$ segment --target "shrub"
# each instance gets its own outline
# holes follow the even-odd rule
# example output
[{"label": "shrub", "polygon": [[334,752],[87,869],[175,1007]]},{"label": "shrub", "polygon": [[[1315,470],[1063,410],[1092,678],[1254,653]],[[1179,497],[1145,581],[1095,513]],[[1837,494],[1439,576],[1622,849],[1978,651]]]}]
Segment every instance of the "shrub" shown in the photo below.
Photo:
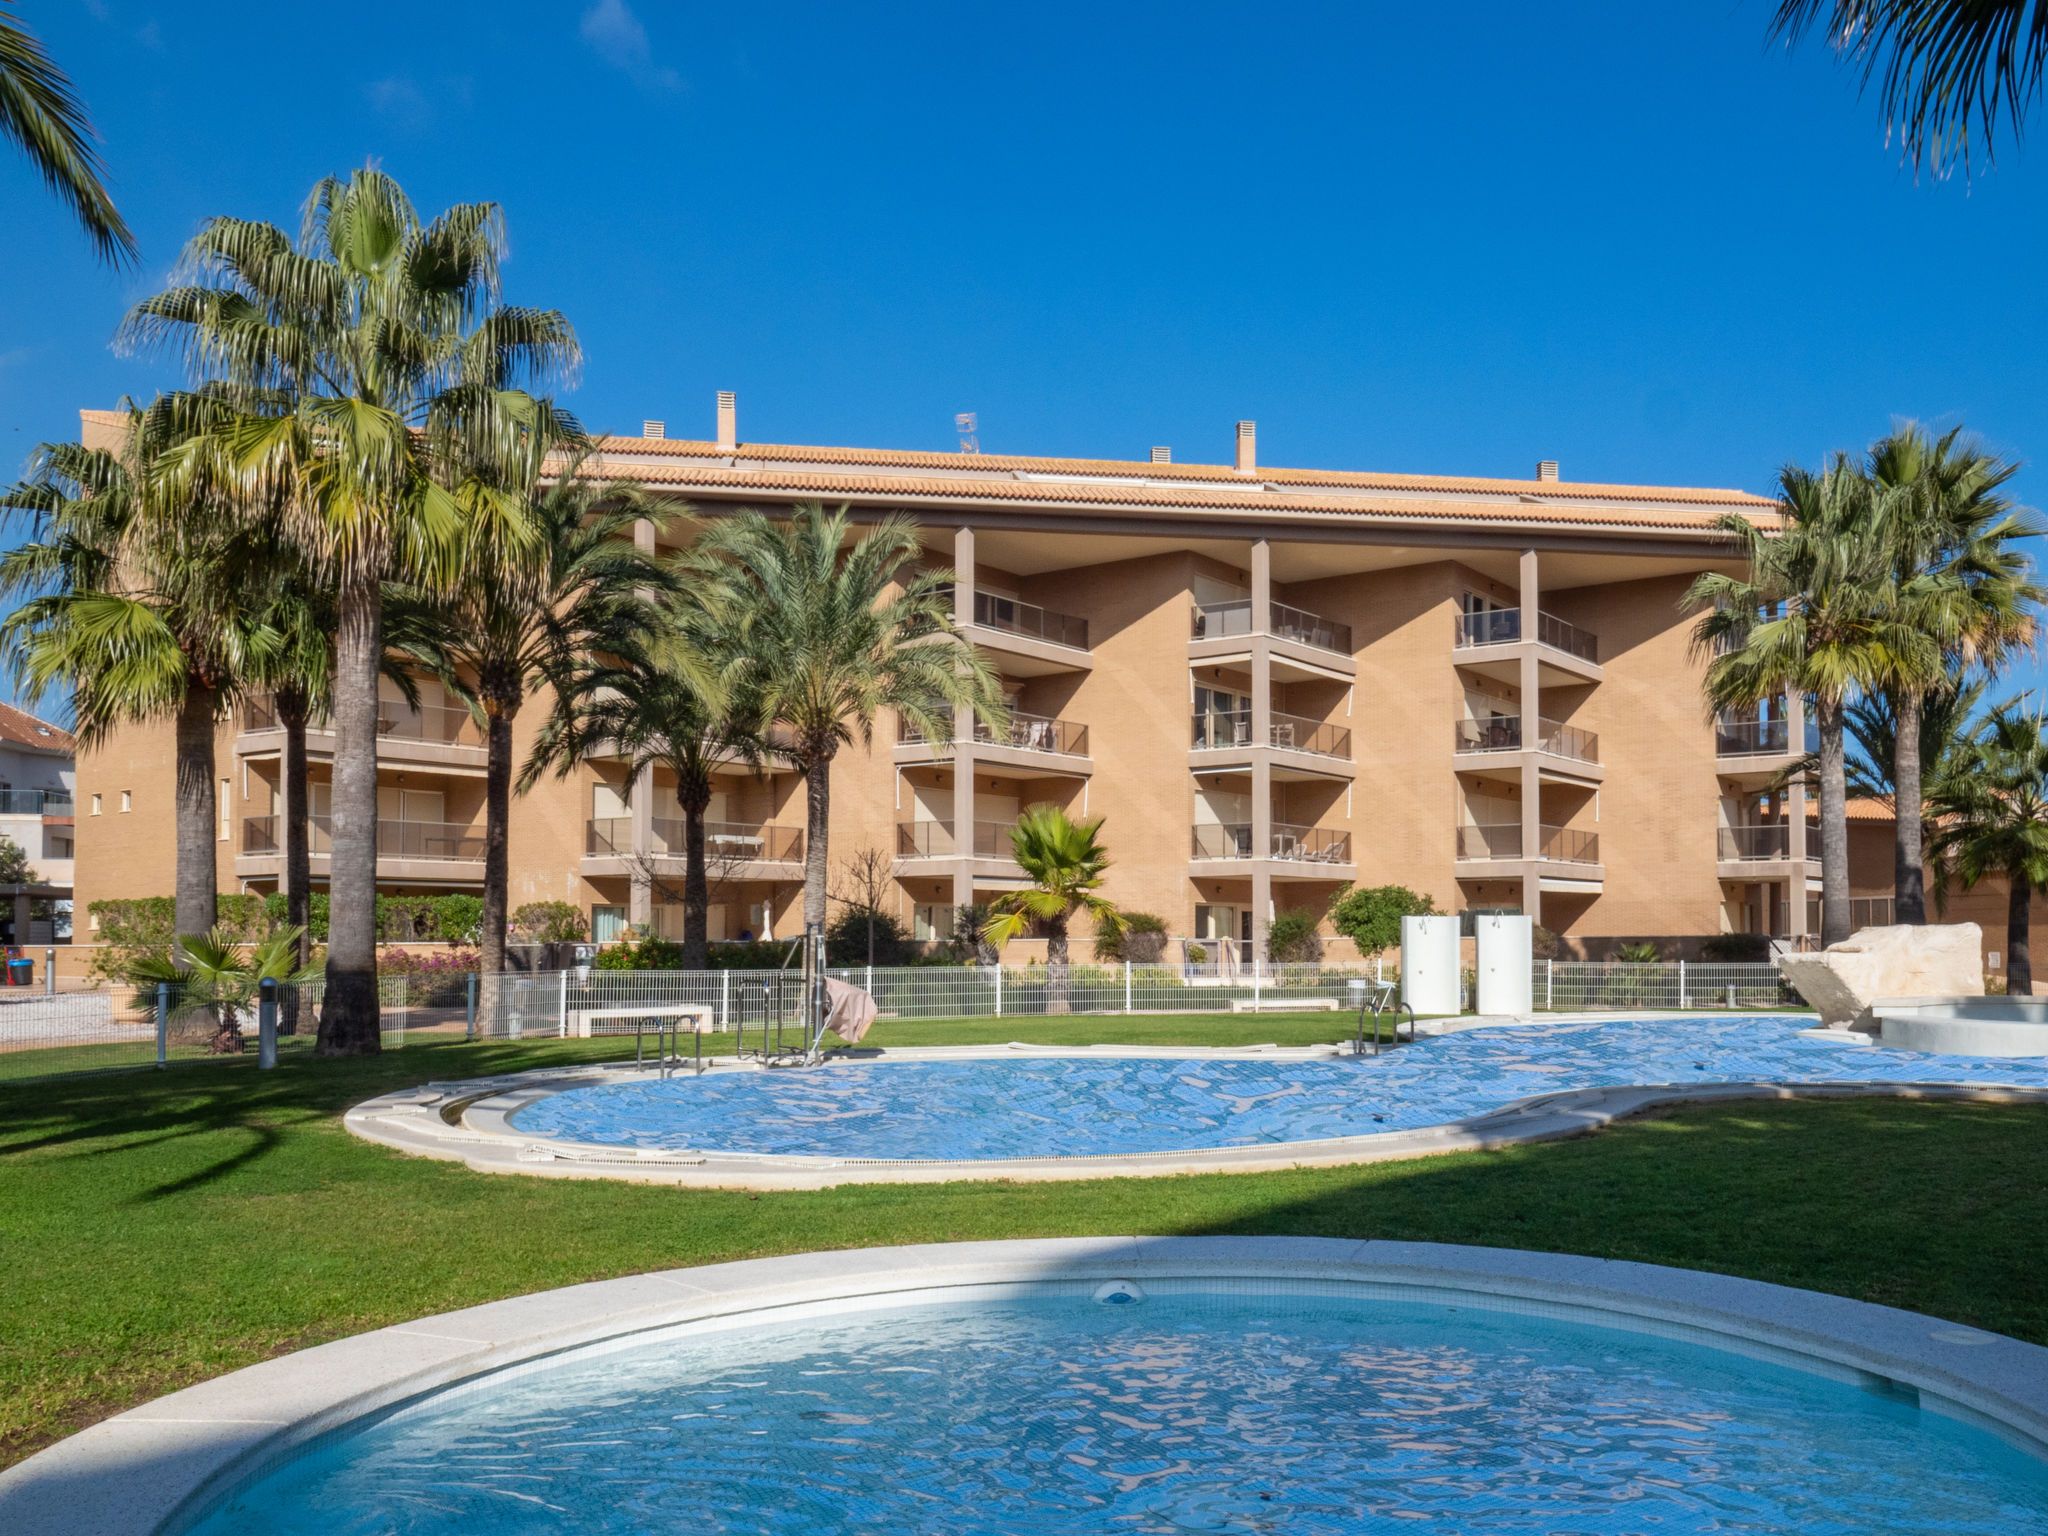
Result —
[{"label": "shrub", "polygon": [[1296,910],[1282,912],[1274,916],[1268,924],[1267,945],[1268,959],[1276,963],[1314,963],[1321,959],[1322,940],[1318,930],[1318,919],[1312,912]]},{"label": "shrub", "polygon": [[1661,957],[1658,947],[1654,942],[1641,941],[1620,946],[1615,953],[1615,959],[1620,962],[1631,964],[1651,964],[1658,963]]},{"label": "shrub", "polygon": [[545,901],[524,904],[513,913],[511,923],[513,932],[523,943],[536,944],[581,942],[588,935],[585,915],[574,904],[563,901]]},{"label": "shrub", "polygon": [[[94,931],[98,946],[88,973],[97,980],[117,981],[129,974],[135,961],[147,955],[168,955],[174,935],[175,900],[170,897],[103,899],[89,903],[88,911],[98,924]],[[261,942],[275,926],[268,914],[264,896],[224,892],[217,897],[217,928],[241,943]]]},{"label": "shrub", "polygon": [[[327,939],[330,909],[330,898],[327,892],[311,892],[308,901],[308,932],[312,939],[323,942]],[[282,892],[272,892],[263,898],[265,911],[272,926],[282,926],[286,921],[286,898]]]},{"label": "shrub", "polygon": [[1369,960],[1400,943],[1402,917],[1434,914],[1437,910],[1432,899],[1399,885],[1340,889],[1330,902],[1329,915],[1337,931],[1352,939],[1362,957]]},{"label": "shrub", "polygon": [[1538,924],[1532,924],[1532,957],[1536,959],[1551,960],[1558,958],[1561,948],[1559,936],[1554,932]]},{"label": "shrub", "polygon": [[957,906],[954,911],[954,931],[949,947],[949,958],[958,963],[996,964],[1000,958],[996,947],[980,936],[994,914],[985,902]]},{"label": "shrub", "polygon": [[1151,913],[1125,911],[1122,915],[1124,924],[1122,933],[1115,932],[1107,922],[1098,921],[1095,933],[1095,955],[1098,960],[1139,964],[1156,964],[1164,954],[1168,936],[1166,923]]},{"label": "shrub", "polygon": [[651,934],[637,940],[606,947],[600,951],[593,961],[594,969],[627,971],[646,970],[679,970],[683,968],[683,947],[679,944]]},{"label": "shrub", "polygon": [[828,924],[826,934],[826,962],[833,966],[857,966],[871,963],[878,966],[897,966],[906,963],[913,954],[912,946],[898,919],[892,913],[856,906],[847,906]]},{"label": "shrub", "polygon": [[714,944],[709,949],[709,964],[711,968],[725,970],[775,970],[801,965],[801,947],[791,939],[783,939]]},{"label": "shrub", "polygon": [[1724,933],[1709,937],[1700,945],[1703,960],[1725,963],[1765,963],[1769,961],[1771,940],[1768,935],[1741,933]]},{"label": "shrub", "polygon": [[453,1006],[466,1001],[469,975],[481,971],[481,955],[475,951],[437,950],[416,954],[400,949],[379,954],[378,965],[381,975],[405,975],[410,981],[409,1002],[419,1006]]},{"label": "shrub", "polygon": [[450,945],[480,943],[484,904],[481,897],[461,894],[453,894],[432,898],[432,936]]}]

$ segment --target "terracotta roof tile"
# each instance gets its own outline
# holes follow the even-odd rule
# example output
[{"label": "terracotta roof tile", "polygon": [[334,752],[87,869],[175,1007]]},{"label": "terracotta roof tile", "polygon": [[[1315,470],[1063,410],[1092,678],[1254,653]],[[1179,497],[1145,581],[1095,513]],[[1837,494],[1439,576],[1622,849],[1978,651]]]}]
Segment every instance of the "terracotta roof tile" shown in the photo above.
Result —
[{"label": "terracotta roof tile", "polygon": [[46,751],[68,753],[75,752],[75,742],[71,733],[58,726],[41,720],[9,704],[0,703],[0,740]]}]

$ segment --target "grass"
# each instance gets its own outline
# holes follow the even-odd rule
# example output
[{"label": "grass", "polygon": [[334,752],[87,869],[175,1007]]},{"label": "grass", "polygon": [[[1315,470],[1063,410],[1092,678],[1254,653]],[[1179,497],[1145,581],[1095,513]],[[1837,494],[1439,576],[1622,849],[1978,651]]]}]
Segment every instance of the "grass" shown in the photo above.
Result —
[{"label": "grass", "polygon": [[[486,1299],[653,1269],[812,1249],[1018,1236],[1102,1233],[1277,1233],[1435,1240],[1584,1253],[1721,1271],[1865,1298],[2048,1343],[2048,1276],[2040,1262],[2040,1234],[2048,1229],[2048,1109],[1875,1100],[1732,1105],[1634,1121],[1581,1140],[1394,1164],[1285,1172],[1043,1184],[892,1185],[756,1195],[480,1174],[356,1142],[338,1124],[346,1106],[391,1087],[617,1054],[617,1041],[472,1044],[417,1036],[403,1049],[369,1061],[316,1062],[294,1052],[275,1073],[258,1074],[251,1059],[173,1064],[168,1070],[0,1084],[0,1463],[160,1392],[307,1344]],[[884,1022],[874,1035],[886,1045],[993,1039],[1298,1040],[1342,1035],[1333,1015],[1255,1018]]]}]

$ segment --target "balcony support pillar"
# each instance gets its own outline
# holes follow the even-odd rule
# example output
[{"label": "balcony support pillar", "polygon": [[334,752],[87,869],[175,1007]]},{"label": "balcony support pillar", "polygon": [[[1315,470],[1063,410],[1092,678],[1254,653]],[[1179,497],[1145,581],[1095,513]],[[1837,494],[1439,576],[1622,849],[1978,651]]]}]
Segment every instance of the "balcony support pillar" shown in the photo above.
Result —
[{"label": "balcony support pillar", "polygon": [[1536,759],[1541,740],[1540,673],[1536,650],[1540,594],[1537,550],[1525,549],[1519,559],[1520,640],[1519,655],[1520,728],[1522,765],[1520,770],[1522,859],[1524,864],[1522,911],[1536,923],[1541,924],[1541,895],[1539,865],[1542,855],[1541,779]]},{"label": "balcony support pillar", "polygon": [[[1791,871],[1786,884],[1787,895],[1786,934],[1795,939],[1803,938],[1806,932],[1806,857],[1806,786],[1803,779],[1794,779],[1788,787],[1786,796],[1788,844]],[[1803,698],[1792,704],[1788,732],[1797,729],[1797,736],[1788,735],[1788,745],[1803,743]]]},{"label": "balcony support pillar", "polygon": [[650,863],[653,852],[653,774],[651,765],[643,765],[635,777],[630,791],[631,841],[632,858],[629,867],[628,922],[645,931],[651,930],[653,897]]},{"label": "balcony support pillar", "polygon": [[[954,717],[952,818],[954,826],[954,860],[952,874],[952,902],[956,908],[973,904],[975,838],[976,834],[974,798],[975,769],[975,720],[971,708],[956,707]],[[964,626],[974,622],[976,575],[975,530],[963,525],[954,531],[955,623]]]},{"label": "balcony support pillar", "polygon": [[[1251,545],[1252,658],[1251,732],[1253,746],[1263,748],[1272,744],[1271,577],[1271,542],[1261,539]],[[1273,818],[1271,764],[1267,752],[1254,752],[1252,766],[1252,926],[1253,960],[1264,961],[1272,907]]]}]

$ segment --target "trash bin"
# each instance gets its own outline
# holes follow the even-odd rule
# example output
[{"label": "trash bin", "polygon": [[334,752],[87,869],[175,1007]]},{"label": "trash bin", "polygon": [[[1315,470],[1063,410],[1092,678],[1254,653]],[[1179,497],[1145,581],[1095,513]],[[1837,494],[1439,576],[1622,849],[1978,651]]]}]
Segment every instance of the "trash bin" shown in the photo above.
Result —
[{"label": "trash bin", "polygon": [[10,958],[7,962],[7,982],[9,986],[28,987],[33,986],[33,961],[29,958]]}]

